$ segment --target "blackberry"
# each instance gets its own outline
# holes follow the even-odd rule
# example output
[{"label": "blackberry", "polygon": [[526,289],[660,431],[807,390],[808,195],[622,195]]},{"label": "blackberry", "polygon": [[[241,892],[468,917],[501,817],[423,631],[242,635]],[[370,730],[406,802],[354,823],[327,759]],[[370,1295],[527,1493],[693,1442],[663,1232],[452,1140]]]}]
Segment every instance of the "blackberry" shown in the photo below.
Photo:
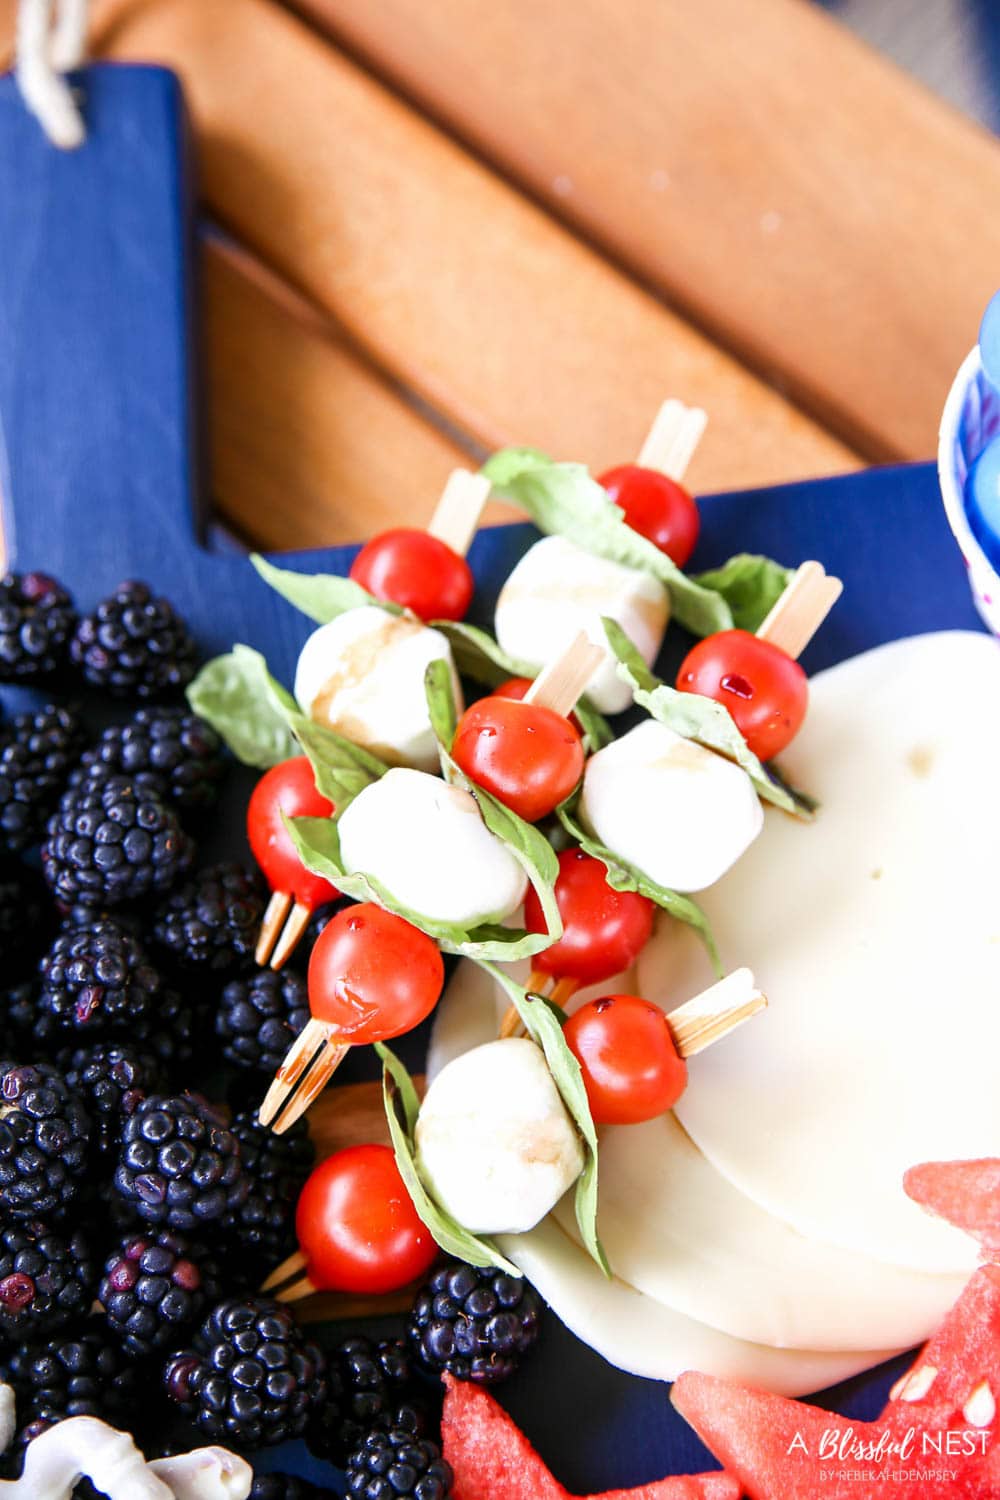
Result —
[{"label": "blackberry", "polygon": [[386,1431],[393,1427],[406,1427],[414,1437],[423,1436],[429,1425],[429,1412],[425,1402],[415,1395],[414,1375],[405,1344],[397,1338],[375,1342],[359,1334],[342,1341],[330,1355],[328,1376],[331,1397],[310,1428],[308,1443],[315,1453],[342,1468],[367,1434],[377,1428]]},{"label": "blackberry", "polygon": [[88,779],[65,792],[50,822],[42,853],[43,872],[57,900],[64,906],[109,907],[169,888],[190,866],[194,845],[180,827],[175,816],[153,793],[120,776],[104,780]]},{"label": "blackberry", "polygon": [[22,575],[8,574],[0,580],[0,681],[24,683],[36,682],[52,674],[64,663],[70,638],[77,622],[77,615],[70,595],[59,583],[44,574],[33,572]]},{"label": "blackberry", "polygon": [[40,963],[37,1034],[44,1044],[54,1039],[77,1044],[117,1037],[138,1039],[149,1033],[160,1020],[167,987],[132,931],[113,918],[65,927]]},{"label": "blackberry", "polygon": [[34,870],[14,862],[0,863],[0,953],[3,957],[4,979],[8,982],[15,981],[29,970],[45,943],[53,923],[54,911],[46,886]]},{"label": "blackberry", "polygon": [[542,1304],[535,1290],[525,1281],[496,1268],[474,1268],[459,1261],[450,1261],[437,1269],[416,1296],[406,1332],[412,1349],[425,1368],[438,1373],[446,1371],[458,1378],[484,1384],[497,1383],[514,1373],[522,1356],[534,1345],[539,1334]]},{"label": "blackberry", "polygon": [[430,1439],[414,1437],[406,1427],[387,1430],[376,1429],[368,1433],[349,1457],[346,1466],[347,1496],[360,1496],[364,1500],[422,1500],[444,1500],[453,1494],[453,1471],[441,1454],[439,1446]]},{"label": "blackberry", "polygon": [[40,842],[44,835],[47,821],[55,808],[73,767],[84,750],[86,737],[77,713],[72,709],[49,706],[36,713],[23,713],[14,718],[0,746],[0,847],[16,853]]},{"label": "blackberry", "polygon": [[86,1316],[93,1294],[95,1271],[86,1238],[77,1231],[68,1236],[54,1230],[38,1219],[21,1223],[7,1223],[0,1230],[0,1334],[10,1342],[21,1343],[45,1339],[69,1322]]},{"label": "blackberry", "polygon": [[154,1095],[142,1101],[123,1125],[121,1150],[114,1176],[115,1190],[141,1220],[181,1231],[204,1227],[232,1212],[245,1200],[250,1186],[239,1155],[239,1144],[220,1113],[201,1096],[189,1093],[175,1096]]},{"label": "blackberry", "polygon": [[256,1109],[239,1112],[233,1117],[231,1129],[239,1144],[241,1159],[249,1184],[248,1196],[224,1220],[225,1231],[245,1264],[247,1273],[259,1280],[279,1265],[296,1247],[294,1222],[296,1201],[316,1158],[305,1119],[301,1119],[280,1136],[258,1123]]},{"label": "blackberry", "polygon": [[215,1308],[194,1339],[192,1348],[172,1357],[165,1370],[166,1389],[211,1440],[251,1448],[275,1444],[303,1433],[312,1415],[327,1398],[325,1360],[320,1350],[306,1339],[287,1308],[269,1298],[226,1299]]},{"label": "blackberry", "polygon": [[103,1306],[108,1330],[127,1354],[139,1359],[172,1346],[204,1317],[205,1313],[221,1294],[221,1271],[212,1253],[167,1230],[127,1236],[108,1256],[97,1296]]},{"label": "blackberry", "polygon": [[55,1423],[67,1417],[85,1415],[100,1417],[112,1424],[134,1432],[145,1372],[125,1358],[105,1333],[93,1326],[85,1331],[42,1344],[24,1345],[13,1357],[4,1373],[15,1392],[21,1429],[18,1439],[25,1443]]},{"label": "blackberry", "polygon": [[160,1092],[166,1081],[161,1064],[155,1057],[116,1042],[103,1042],[87,1048],[79,1048],[70,1055],[66,1069],[66,1082],[83,1099],[91,1116],[93,1128],[92,1144],[99,1159],[106,1162],[117,1153],[123,1123],[147,1095]]},{"label": "blackberry", "polygon": [[272,1074],[280,1065],[294,1040],[309,1021],[311,1016],[305,979],[293,971],[258,969],[249,976],[233,980],[223,989],[216,1013],[216,1034],[222,1040],[222,1055],[236,1066]]},{"label": "blackberry", "polygon": [[93,613],[81,619],[70,644],[70,655],[88,683],[116,697],[151,700],[183,689],[195,674],[198,652],[186,625],[166,599],[155,598],[147,584],[133,581],[120,584],[113,594],[101,602]]},{"label": "blackberry", "polygon": [[139,709],[126,724],[106,729],[95,747],[83,757],[82,766],[87,774],[119,774],[138,779],[158,793],[164,800],[182,810],[202,810],[214,802],[225,767],[222,741],[209,725],[183,707]]},{"label": "blackberry", "polygon": [[61,1210],[77,1195],[86,1166],[92,1124],[82,1103],[55,1068],[42,1062],[31,1066],[0,1061],[0,1213],[15,1219],[45,1218],[57,1208]]},{"label": "blackberry", "polygon": [[153,918],[152,938],[169,956],[178,970],[184,972],[238,973],[251,965],[265,906],[264,883],[255,870],[237,863],[221,863],[199,871],[195,876],[163,900]]}]

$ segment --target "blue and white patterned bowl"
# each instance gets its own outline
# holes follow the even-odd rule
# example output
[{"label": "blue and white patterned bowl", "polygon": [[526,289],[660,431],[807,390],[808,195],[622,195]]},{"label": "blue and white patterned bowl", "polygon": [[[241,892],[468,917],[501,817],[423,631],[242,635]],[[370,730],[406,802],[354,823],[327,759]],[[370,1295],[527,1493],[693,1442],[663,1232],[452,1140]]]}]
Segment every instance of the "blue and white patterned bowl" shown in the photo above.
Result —
[{"label": "blue and white patterned bowl", "polygon": [[950,390],[941,419],[938,452],[938,470],[946,515],[965,562],[976,608],[991,631],[1000,636],[1000,575],[989,561],[971,529],[966,511],[964,495],[966,480],[970,467],[990,441],[1000,435],[1000,393],[984,374],[978,344],[964,360]]}]

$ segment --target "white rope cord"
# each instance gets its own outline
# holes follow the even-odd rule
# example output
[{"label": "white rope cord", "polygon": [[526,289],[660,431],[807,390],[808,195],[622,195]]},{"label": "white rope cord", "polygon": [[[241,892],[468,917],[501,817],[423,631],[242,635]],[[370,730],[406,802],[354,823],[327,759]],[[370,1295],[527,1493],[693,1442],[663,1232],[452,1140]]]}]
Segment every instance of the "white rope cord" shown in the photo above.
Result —
[{"label": "white rope cord", "polygon": [[81,112],[62,73],[80,65],[85,56],[88,0],[20,0],[17,23],[16,52],[16,74],[20,90],[28,107],[38,119],[50,140],[61,149],[74,149],[86,138]]}]

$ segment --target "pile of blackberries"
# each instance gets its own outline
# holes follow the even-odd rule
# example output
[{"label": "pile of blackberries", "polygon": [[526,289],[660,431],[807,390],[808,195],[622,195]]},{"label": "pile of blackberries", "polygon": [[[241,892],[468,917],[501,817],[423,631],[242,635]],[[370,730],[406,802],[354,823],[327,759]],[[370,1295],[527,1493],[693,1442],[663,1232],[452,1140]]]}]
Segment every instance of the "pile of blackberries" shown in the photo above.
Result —
[{"label": "pile of blackberries", "polygon": [[[253,954],[268,892],[254,867],[199,859],[197,845],[231,765],[219,738],[182,700],[198,657],[183,620],[144,584],[124,584],[84,619],[61,584],[39,573],[0,579],[0,683],[44,689],[45,706],[0,719],[0,1348],[0,1379],[15,1389],[19,1434],[0,1467],[16,1475],[25,1444],[66,1415],[92,1414],[129,1429],[149,1454],[218,1442],[248,1454],[291,1437],[304,1437],[315,1454],[345,1470],[350,1494],[436,1500],[451,1494],[451,1474],[438,1448],[442,1371],[484,1382],[506,1377],[536,1337],[541,1307],[531,1289],[509,1277],[448,1262],[420,1290],[403,1339],[349,1338],[325,1353],[285,1307],[257,1291],[265,1277],[295,1249],[294,1206],[315,1159],[304,1120],[280,1137],[259,1126],[255,1113],[266,1082],[309,1017],[306,983],[294,966],[278,974],[256,968]],[[262,1471],[254,1481],[253,1500],[300,1500],[319,1492],[300,1481]],[[95,695],[120,701],[108,728],[107,704],[95,717]]]}]

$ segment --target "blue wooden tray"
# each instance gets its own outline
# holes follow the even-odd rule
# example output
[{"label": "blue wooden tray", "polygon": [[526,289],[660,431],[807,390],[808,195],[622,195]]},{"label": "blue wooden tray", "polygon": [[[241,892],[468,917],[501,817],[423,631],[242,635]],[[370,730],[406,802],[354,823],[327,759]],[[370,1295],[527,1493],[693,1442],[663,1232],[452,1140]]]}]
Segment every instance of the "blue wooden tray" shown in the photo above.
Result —
[{"label": "blue wooden tray", "polygon": [[[6,80],[0,80],[0,476],[7,536],[18,568],[46,568],[65,581],[85,610],[126,577],[148,578],[185,613],[207,656],[243,641],[265,652],[275,674],[288,684],[310,624],[263,585],[240,553],[199,514],[191,354],[190,225],[182,108],[176,81],[161,69],[101,67],[86,75],[91,138],[80,153],[66,158],[46,148]],[[845,597],[803,659],[811,672],[892,638],[945,627],[980,628],[940,505],[935,470],[922,464],[703,500],[703,535],[692,566],[711,566],[737,550],[761,551],[791,564],[815,555],[845,580]],[[713,1466],[705,1450],[669,1405],[667,1387],[615,1371],[549,1317],[540,1350],[499,1394],[567,1488],[583,1495]],[[481,531],[469,554],[479,584],[472,619],[489,625],[498,588],[536,532],[517,525]],[[876,1415],[902,1363],[898,1361],[824,1394],[822,1402],[859,1418]],[[298,1445],[262,1456],[261,1467],[294,1468],[310,1478],[332,1477]],[[305,570],[347,571],[356,549],[341,547],[282,560]],[[219,846],[244,854],[241,784],[220,821]],[[662,662],[665,676],[686,646],[682,633],[673,631]],[[417,1063],[425,1032],[409,1038],[408,1060]]]}]

